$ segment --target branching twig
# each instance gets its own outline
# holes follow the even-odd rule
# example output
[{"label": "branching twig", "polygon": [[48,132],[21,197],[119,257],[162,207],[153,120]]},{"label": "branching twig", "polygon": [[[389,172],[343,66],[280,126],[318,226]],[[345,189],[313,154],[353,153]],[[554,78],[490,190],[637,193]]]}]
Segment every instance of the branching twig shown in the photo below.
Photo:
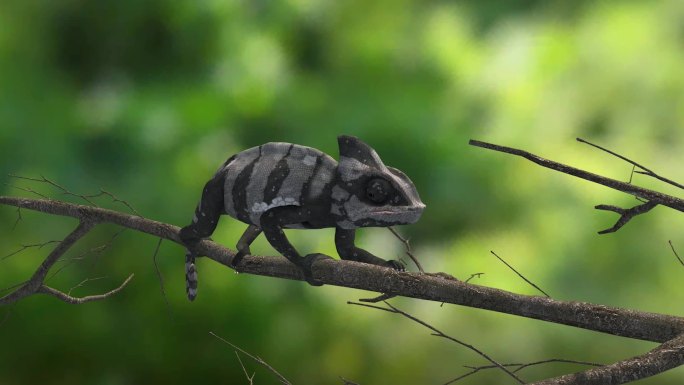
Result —
[{"label": "branching twig", "polygon": [[551,296],[549,295],[543,290],[538,286],[529,280],[524,276],[520,273],[503,259],[499,256],[493,251],[490,251],[491,255],[492,254],[514,272],[521,278],[526,282],[546,296],[547,298],[551,298]]},{"label": "branching twig", "polygon": [[263,366],[273,373],[278,379],[282,383],[288,385],[292,385],[286,378],[264,360],[257,356],[255,356],[238,347],[232,343],[228,341],[214,333],[211,331],[208,333],[223,342],[229,345],[234,349],[240,352],[249,357],[253,360],[259,364]]},{"label": "branching twig", "polygon": [[42,285],[38,288],[37,293],[49,294],[65,302],[72,304],[79,304],[106,299],[118,293],[125,288],[135,275],[131,274],[120,286],[108,292],[101,294],[97,295],[93,295],[82,297],[74,297],[67,294],[51,287],[44,285]]},{"label": "branching twig", "polygon": [[598,210],[612,211],[617,213],[621,215],[617,222],[612,227],[598,232],[598,234],[603,234],[615,232],[625,225],[629,220],[638,215],[646,213],[659,204],[654,201],[648,201],[640,205],[635,206],[629,209],[625,209],[618,207],[610,205],[598,205],[594,208]]},{"label": "branching twig", "polygon": [[[684,185],[678,183],[674,181],[667,178],[661,176],[657,174],[648,168],[628,158],[614,152],[603,147],[592,143],[585,140],[581,138],[576,138],[577,141],[584,143],[608,153],[625,161],[633,165],[633,167],[637,167],[641,169],[641,171],[636,170],[636,174],[637,173],[649,176],[681,189],[684,189]],[[631,177],[630,180],[631,183]]]},{"label": "branching twig", "polygon": [[165,291],[163,277],[156,260],[163,238],[159,238],[159,240],[156,246],[153,256],[153,262],[157,276],[159,280],[161,293],[167,309],[170,318],[172,318],[171,308]]},{"label": "branching twig", "polygon": [[101,276],[103,277],[87,278],[85,279],[76,285],[70,288],[66,294],[68,295],[72,294],[70,293],[77,288],[82,287],[85,283],[106,278],[105,276]]},{"label": "branching twig", "polygon": [[634,381],[655,375],[684,364],[684,334],[664,343],[645,354],[622,361],[581,372],[566,375],[537,382],[533,385],[590,385],[621,384]]},{"label": "branching twig", "polygon": [[255,374],[254,372],[250,377],[238,353],[238,351],[235,351],[235,354],[246,377],[250,385],[253,385],[253,381]]},{"label": "branching twig", "polygon": [[418,260],[413,254],[411,249],[410,244],[408,239],[402,237],[394,228],[390,226],[391,227],[387,227],[392,233],[398,239],[404,244],[406,254],[408,255],[417,267],[421,273],[424,273],[424,270]]},{"label": "branching twig", "polygon": [[473,278],[479,278],[486,273],[480,273],[475,273],[471,274],[469,278],[464,281],[466,283],[470,282]]},{"label": "branching twig", "polygon": [[678,254],[676,250],[673,245],[671,240],[668,241],[668,242],[670,246],[672,251],[679,262],[683,267],[684,265],[684,261]]},{"label": "branching twig", "polygon": [[347,304],[361,306],[381,310],[392,313],[401,315],[429,329],[433,332],[432,335],[447,339],[460,345],[463,346],[476,353],[494,365],[513,378],[519,383],[523,384],[525,383],[512,372],[480,350],[472,345],[461,341],[442,332],[433,326],[426,322],[421,320],[414,316],[399,309],[385,301],[384,304],[388,307],[386,308],[368,304],[348,301]]},{"label": "branching twig", "polygon": [[13,232],[16,228],[20,221],[23,219],[21,213],[21,208],[17,207],[16,211],[17,213],[17,218],[14,223],[10,231]]},{"label": "branching twig", "polygon": [[[512,366],[516,368],[511,372],[516,373],[528,367],[551,363],[567,363],[594,366],[603,366],[599,364],[581,361],[562,359],[549,359],[545,360],[527,363],[508,363],[501,365],[508,368]],[[484,370],[499,368],[494,365],[472,366],[466,366],[464,367],[472,370],[447,382],[443,385],[448,385],[456,382]]]},{"label": "branching twig", "polygon": [[[652,205],[663,205],[684,213],[684,200],[679,198],[633,185],[628,183],[605,177],[540,157],[524,150],[517,149],[474,140],[469,140],[471,145],[523,157],[541,166],[596,183],[617,190],[627,193],[647,201],[642,210]],[[625,223],[630,219],[637,214],[634,214],[626,217]],[[596,207],[614,207],[602,205]]]},{"label": "branching twig", "polygon": [[49,244],[58,243],[62,241],[55,240],[52,240],[41,243],[22,245],[20,249],[16,250],[15,251],[0,258],[0,262],[8,258],[20,253],[25,250],[29,248],[36,248],[41,249],[45,246]]}]

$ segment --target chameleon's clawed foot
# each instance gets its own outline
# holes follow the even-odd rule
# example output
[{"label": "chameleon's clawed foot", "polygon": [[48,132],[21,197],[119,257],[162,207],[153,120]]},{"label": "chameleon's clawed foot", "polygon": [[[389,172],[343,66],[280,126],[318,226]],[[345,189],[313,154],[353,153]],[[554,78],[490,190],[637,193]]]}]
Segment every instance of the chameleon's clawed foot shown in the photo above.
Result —
[{"label": "chameleon's clawed foot", "polygon": [[250,250],[248,249],[244,250],[244,249],[238,251],[233,258],[231,264],[232,267],[236,267],[246,255],[250,255]]},{"label": "chameleon's clawed foot", "polygon": [[385,266],[401,272],[405,271],[405,265],[401,261],[393,260],[388,260],[385,264]]},{"label": "chameleon's clawed foot", "polygon": [[312,286],[321,286],[324,284],[319,281],[313,278],[312,269],[312,265],[317,261],[323,259],[332,259],[332,257],[319,253],[313,253],[305,256],[301,261],[299,265],[304,275],[305,280]]}]

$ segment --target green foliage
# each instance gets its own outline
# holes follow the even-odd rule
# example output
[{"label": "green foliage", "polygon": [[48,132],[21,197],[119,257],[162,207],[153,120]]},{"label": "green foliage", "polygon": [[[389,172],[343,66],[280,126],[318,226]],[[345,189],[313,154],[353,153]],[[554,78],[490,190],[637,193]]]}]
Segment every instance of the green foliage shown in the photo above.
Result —
[{"label": "green foliage", "polygon": [[[429,271],[443,270],[465,279],[472,273],[486,272],[476,283],[532,294],[533,290],[488,254],[491,248],[555,297],[674,314],[680,313],[682,270],[667,245],[670,238],[684,255],[683,216],[662,207],[632,221],[616,234],[597,236],[595,231],[611,226],[616,216],[591,209],[596,204],[635,205],[630,197],[532,165],[526,161],[467,146],[470,137],[516,147],[626,181],[632,167],[574,141],[577,135],[610,147],[674,179],[684,181],[681,164],[684,147],[684,3],[676,0],[629,2],[557,2],[286,1],[69,1],[49,2],[5,0],[0,5],[0,175],[47,176],[74,191],[89,194],[103,188],[130,202],[142,215],[183,226],[190,219],[203,184],[222,161],[237,151],[268,141],[287,141],[312,146],[336,156],[336,134],[355,134],[375,147],[386,162],[410,174],[428,207],[421,222],[404,229]],[[75,296],[110,290],[134,271],[135,281],[114,299],[73,307],[40,295],[0,310],[0,384],[247,383],[231,348],[207,334],[210,330],[268,361],[295,384],[335,383],[339,375],[363,384],[447,382],[483,360],[460,347],[429,337],[423,329],[395,316],[345,305],[346,300],[368,297],[369,293],[240,275],[207,261],[199,261],[200,289],[196,303],[185,301],[181,248],[163,242],[158,259],[171,309],[166,308],[151,259],[157,240],[127,230],[106,251],[70,265],[49,283],[66,290],[86,278],[105,277],[73,290]],[[504,315],[398,299],[395,303],[451,335],[474,344],[501,362],[523,362],[558,357],[607,363],[647,351],[652,345]],[[70,231],[74,221],[21,211],[23,219],[13,231],[16,211],[0,208],[0,256],[26,244],[61,238]],[[29,276],[51,246],[0,260],[0,289],[17,283]],[[383,257],[397,257],[403,249],[385,229],[362,230],[361,243]],[[303,250],[335,254],[331,231],[290,232],[294,243]],[[87,237],[69,256],[74,257],[109,240],[117,229],[107,225]],[[225,218],[213,238],[232,247],[245,226]],[[49,188],[6,177],[2,194],[26,194],[10,186],[28,186],[60,199],[70,199]],[[566,365],[548,365],[523,372],[529,380],[580,369]],[[258,384],[275,383],[269,374],[243,358]],[[635,183],[681,196],[681,192],[637,175]],[[463,381],[472,384],[506,381],[493,371]],[[681,369],[642,383],[679,384]],[[262,238],[253,247],[255,253],[274,254]],[[101,199],[102,205],[126,211],[126,207]]]}]

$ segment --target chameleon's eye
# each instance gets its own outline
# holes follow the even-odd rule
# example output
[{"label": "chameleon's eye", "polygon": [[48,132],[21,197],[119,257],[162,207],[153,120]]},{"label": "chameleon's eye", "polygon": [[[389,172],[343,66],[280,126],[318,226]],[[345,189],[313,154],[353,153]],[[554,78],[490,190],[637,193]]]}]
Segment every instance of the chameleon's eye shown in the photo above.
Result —
[{"label": "chameleon's eye", "polygon": [[387,200],[389,196],[391,191],[391,187],[389,183],[385,180],[380,178],[374,178],[369,181],[366,188],[366,194],[368,199],[373,202],[379,204],[383,203]]}]

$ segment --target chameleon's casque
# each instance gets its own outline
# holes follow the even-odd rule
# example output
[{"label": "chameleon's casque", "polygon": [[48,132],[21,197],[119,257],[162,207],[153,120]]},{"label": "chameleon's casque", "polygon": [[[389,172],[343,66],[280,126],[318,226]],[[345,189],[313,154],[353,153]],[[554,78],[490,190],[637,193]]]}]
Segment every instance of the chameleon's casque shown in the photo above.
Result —
[{"label": "chameleon's casque", "polygon": [[206,185],[192,223],[181,230],[181,238],[188,248],[186,259],[186,280],[188,297],[192,300],[196,296],[197,280],[193,249],[196,242],[212,234],[221,215],[226,214],[250,225],[237,244],[238,253],[232,262],[235,266],[249,251],[249,245],[263,231],[272,246],[303,270],[306,280],[313,285],[317,284],[311,277],[310,264],[321,254],[312,254],[303,259],[285,236],[282,228],[336,228],[335,241],[340,258],[391,267],[402,271],[403,267],[398,261],[385,261],[354,245],[355,229],[361,227],[383,227],[417,222],[425,208],[411,180],[399,170],[386,166],[372,148],[355,137],[341,135],[338,139],[340,155],[339,163],[328,155],[314,148],[288,143],[268,143],[241,152],[228,159]]}]

